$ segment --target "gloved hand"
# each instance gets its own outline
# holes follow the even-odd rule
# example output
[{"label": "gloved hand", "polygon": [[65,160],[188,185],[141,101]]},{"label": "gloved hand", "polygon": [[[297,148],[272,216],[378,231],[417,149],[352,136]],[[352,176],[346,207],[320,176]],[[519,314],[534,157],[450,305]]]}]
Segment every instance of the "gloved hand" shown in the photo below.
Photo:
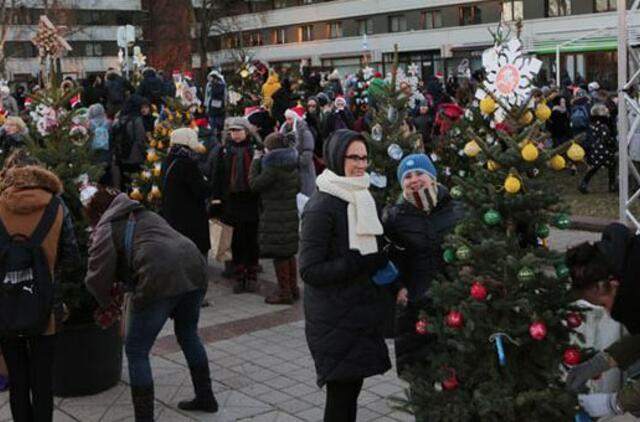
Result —
[{"label": "gloved hand", "polygon": [[374,274],[379,270],[386,267],[388,260],[388,256],[386,252],[379,251],[375,253],[364,255],[357,251],[350,251],[351,259],[354,261],[357,268],[362,269],[370,275]]},{"label": "gloved hand", "polygon": [[579,395],[578,398],[580,405],[591,417],[595,417],[597,418],[607,416],[618,415],[624,413],[617,403],[617,393],[611,393],[605,394],[601,393],[591,394]]},{"label": "gloved hand", "polygon": [[566,384],[568,390],[576,392],[585,385],[586,382],[593,378],[610,369],[609,359],[607,354],[603,352],[599,353],[589,360],[572,368],[569,372],[567,377]]}]

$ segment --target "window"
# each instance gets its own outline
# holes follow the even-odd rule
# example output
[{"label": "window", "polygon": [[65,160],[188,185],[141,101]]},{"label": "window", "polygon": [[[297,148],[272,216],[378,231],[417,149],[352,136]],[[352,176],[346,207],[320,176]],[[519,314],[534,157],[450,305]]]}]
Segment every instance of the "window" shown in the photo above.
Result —
[{"label": "window", "polygon": [[432,11],[421,12],[421,29],[429,29],[438,28],[442,27],[442,16],[440,10],[436,10]]},{"label": "window", "polygon": [[311,25],[305,25],[307,26],[302,26],[298,28],[298,42],[312,41],[313,39],[313,26]]},{"label": "window", "polygon": [[571,15],[571,0],[547,0],[546,7],[546,16],[549,17],[564,16]]},{"label": "window", "polygon": [[286,42],[286,30],[284,29],[277,29],[272,31],[272,43],[275,44],[285,44]]},{"label": "window", "polygon": [[228,35],[224,37],[223,38],[223,48],[226,49],[231,49],[238,48],[240,43],[239,34],[234,34],[236,35]]},{"label": "window", "polygon": [[314,0],[298,0],[298,4],[301,5],[306,5],[313,4]]},{"label": "window", "polygon": [[274,9],[285,8],[287,7],[287,1],[285,0],[273,0],[273,7]]},{"label": "window", "polygon": [[262,36],[261,32],[251,32],[253,33],[249,33],[247,40],[247,44],[254,47],[257,46],[261,46],[263,45]]},{"label": "window", "polygon": [[103,55],[102,46],[100,43],[89,43],[85,44],[85,56],[92,57],[98,57]]},{"label": "window", "polygon": [[511,21],[523,20],[523,0],[503,0],[502,7],[502,20],[506,22]]},{"label": "window", "polygon": [[343,36],[342,23],[343,22],[335,22],[327,24],[327,32],[328,38],[339,38]]},{"label": "window", "polygon": [[459,17],[460,25],[470,25],[477,24],[481,23],[481,9],[477,6],[464,6],[459,8]]},{"label": "window", "polygon": [[390,16],[389,19],[389,31],[392,32],[403,32],[407,30],[406,19],[404,15],[397,15],[395,16]]},{"label": "window", "polygon": [[362,18],[364,19],[359,19],[357,20],[358,30],[358,35],[371,34],[373,33],[373,19],[371,18]]},{"label": "window", "polygon": [[616,11],[617,9],[617,1],[615,0],[595,0],[595,4],[594,9],[597,12],[601,12]]}]

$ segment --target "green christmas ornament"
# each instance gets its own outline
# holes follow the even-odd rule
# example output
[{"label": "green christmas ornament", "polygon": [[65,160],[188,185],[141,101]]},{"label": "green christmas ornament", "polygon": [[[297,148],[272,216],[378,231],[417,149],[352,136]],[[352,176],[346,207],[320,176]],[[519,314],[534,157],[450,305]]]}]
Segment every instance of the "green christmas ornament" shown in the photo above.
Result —
[{"label": "green christmas ornament", "polygon": [[568,267],[564,264],[562,263],[555,266],[556,274],[557,278],[562,279],[566,278],[568,277],[570,272]]},{"label": "green christmas ornament", "polygon": [[490,226],[494,226],[500,224],[502,220],[502,218],[499,212],[495,210],[491,209],[484,213],[483,219],[486,224]]},{"label": "green christmas ornament", "polygon": [[534,271],[530,268],[526,267],[524,267],[518,272],[517,277],[520,282],[525,283],[533,281],[535,279],[535,275]]},{"label": "green christmas ornament", "polygon": [[537,227],[536,231],[536,235],[538,238],[545,239],[549,236],[550,232],[549,226],[545,224],[542,224]]},{"label": "green christmas ornament", "polygon": [[557,228],[565,230],[569,228],[571,224],[571,220],[569,216],[565,213],[560,213],[555,216],[554,223],[554,224]]},{"label": "green christmas ornament", "polygon": [[456,253],[451,249],[446,249],[443,254],[443,259],[447,264],[451,264],[452,263],[456,260]]},{"label": "green christmas ornament", "polygon": [[450,191],[450,195],[452,198],[457,200],[462,198],[463,194],[463,193],[462,189],[458,186],[453,186]]},{"label": "green christmas ornament", "polygon": [[455,254],[458,259],[462,261],[467,260],[471,257],[471,251],[469,247],[463,245],[456,250]]}]

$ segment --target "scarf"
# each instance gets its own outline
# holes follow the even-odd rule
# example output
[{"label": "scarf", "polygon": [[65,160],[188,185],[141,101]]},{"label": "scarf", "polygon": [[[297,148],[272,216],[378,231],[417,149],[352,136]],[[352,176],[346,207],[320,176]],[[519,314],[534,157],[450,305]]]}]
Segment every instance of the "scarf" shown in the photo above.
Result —
[{"label": "scarf", "polygon": [[230,192],[234,193],[245,192],[249,191],[249,172],[251,161],[250,147],[245,143],[241,143],[240,145],[233,144],[228,148],[231,156]]},{"label": "scarf", "polygon": [[361,177],[347,177],[339,176],[327,168],[316,180],[319,191],[332,195],[348,203],[347,211],[349,238],[349,248],[357,250],[363,255],[374,253],[378,251],[376,236],[383,234],[383,229],[379,219],[374,199],[368,189],[370,184],[368,174]]},{"label": "scarf", "polygon": [[430,187],[421,190],[417,192],[409,192],[403,191],[403,197],[405,201],[406,201],[418,209],[428,214],[434,209],[435,209],[438,203],[438,187],[437,183],[432,183]]}]

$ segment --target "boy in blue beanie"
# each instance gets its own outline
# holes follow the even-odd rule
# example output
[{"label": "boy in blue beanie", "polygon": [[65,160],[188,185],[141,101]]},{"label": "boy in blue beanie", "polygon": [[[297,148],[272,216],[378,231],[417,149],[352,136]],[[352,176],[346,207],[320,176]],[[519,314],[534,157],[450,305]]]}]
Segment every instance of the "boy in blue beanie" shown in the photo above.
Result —
[{"label": "boy in blue beanie", "polygon": [[419,209],[428,213],[436,207],[438,203],[438,194],[437,171],[434,165],[428,156],[424,154],[412,154],[405,157],[400,163],[397,170],[397,177],[403,191],[403,199]]}]

